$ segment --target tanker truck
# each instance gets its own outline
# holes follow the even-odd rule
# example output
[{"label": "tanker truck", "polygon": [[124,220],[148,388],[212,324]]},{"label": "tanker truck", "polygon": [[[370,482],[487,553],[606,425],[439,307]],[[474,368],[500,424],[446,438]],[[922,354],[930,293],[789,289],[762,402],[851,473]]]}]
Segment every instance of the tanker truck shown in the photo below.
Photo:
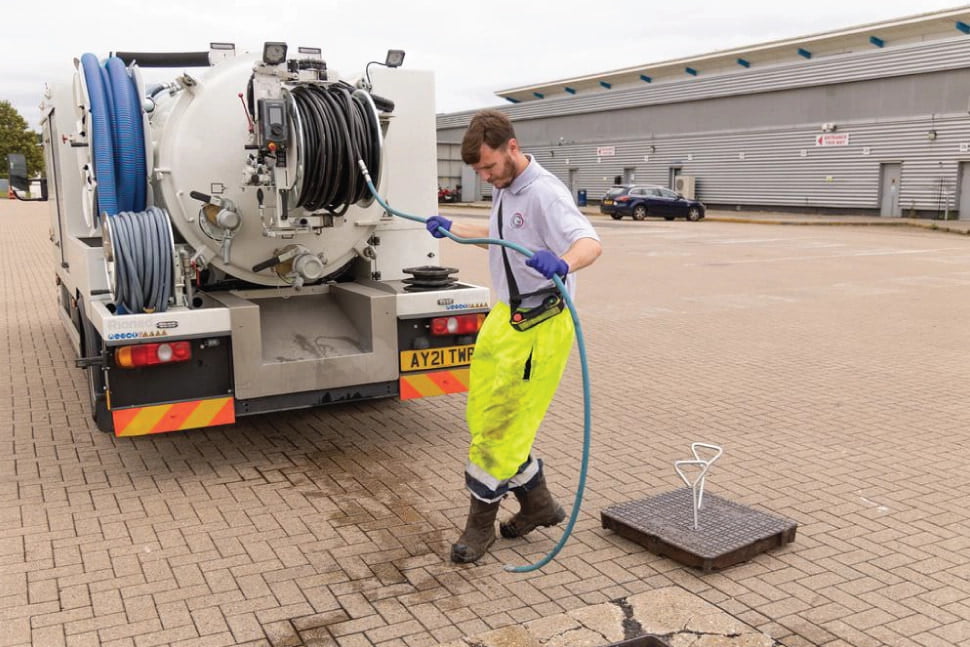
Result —
[{"label": "tanker truck", "polygon": [[391,216],[374,200],[359,165],[363,162],[377,191],[393,209],[426,216],[435,213],[437,172],[433,74],[402,67],[404,53],[398,49],[347,78],[329,67],[320,49],[267,41],[258,53],[237,52],[233,44],[217,43],[199,52],[115,52],[103,58],[86,52],[61,82],[47,84],[41,108],[59,314],[87,377],[91,414],[99,430],[129,436],[232,424],[241,416],[376,398],[410,398],[465,392],[476,335],[489,308],[489,289],[461,281],[457,269],[438,265],[438,242],[418,223]]}]

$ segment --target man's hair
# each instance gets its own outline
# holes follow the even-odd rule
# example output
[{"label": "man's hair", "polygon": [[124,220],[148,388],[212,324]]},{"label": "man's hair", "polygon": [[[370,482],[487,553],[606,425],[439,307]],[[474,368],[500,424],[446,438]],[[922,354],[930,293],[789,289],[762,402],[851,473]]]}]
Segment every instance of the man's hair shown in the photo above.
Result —
[{"label": "man's hair", "polygon": [[480,149],[483,144],[487,144],[490,148],[498,150],[506,145],[510,139],[515,137],[514,129],[507,115],[497,110],[487,109],[479,112],[474,116],[464,135],[461,149],[462,159],[465,164],[472,165],[477,164],[480,160]]}]

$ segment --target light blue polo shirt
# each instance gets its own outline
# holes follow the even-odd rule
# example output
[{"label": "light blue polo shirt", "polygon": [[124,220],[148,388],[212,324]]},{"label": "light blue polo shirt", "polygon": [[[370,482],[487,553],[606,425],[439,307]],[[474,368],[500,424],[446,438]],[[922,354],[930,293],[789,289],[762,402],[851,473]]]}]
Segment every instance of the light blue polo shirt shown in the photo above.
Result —
[{"label": "light blue polo shirt", "polygon": [[[530,163],[507,189],[498,189],[494,192],[489,227],[489,237],[498,238],[498,210],[501,203],[503,218],[502,238],[534,251],[545,249],[561,256],[580,238],[600,239],[588,218],[578,210],[567,187],[555,176],[544,168],[530,155],[526,155]],[[527,293],[549,286],[553,283],[525,264],[526,256],[510,249],[505,250],[520,293]],[[508,304],[510,296],[501,246],[493,245],[489,247],[489,264],[492,283],[500,300]],[[566,286],[571,298],[575,295],[576,277],[571,271],[567,276]],[[541,299],[534,298],[523,302],[523,306],[530,307],[538,304]]]}]

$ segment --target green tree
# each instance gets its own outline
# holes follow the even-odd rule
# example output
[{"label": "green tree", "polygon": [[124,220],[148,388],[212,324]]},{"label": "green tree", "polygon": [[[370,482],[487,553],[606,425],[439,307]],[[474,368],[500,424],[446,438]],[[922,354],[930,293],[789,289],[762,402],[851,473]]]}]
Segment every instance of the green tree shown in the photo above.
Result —
[{"label": "green tree", "polygon": [[43,156],[38,134],[28,129],[28,123],[13,106],[10,101],[0,101],[0,177],[7,177],[8,172],[7,163],[7,155],[11,153],[21,153],[25,157],[29,176],[36,176],[43,168]]}]

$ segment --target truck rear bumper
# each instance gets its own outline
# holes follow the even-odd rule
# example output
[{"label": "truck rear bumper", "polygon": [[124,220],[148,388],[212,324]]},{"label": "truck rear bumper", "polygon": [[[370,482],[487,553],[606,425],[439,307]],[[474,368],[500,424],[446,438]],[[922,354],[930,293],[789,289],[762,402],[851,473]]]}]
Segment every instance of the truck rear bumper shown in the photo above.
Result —
[{"label": "truck rear bumper", "polygon": [[134,436],[229,424],[235,423],[235,403],[232,397],[216,398],[140,407],[118,409],[111,411],[116,436]]}]

